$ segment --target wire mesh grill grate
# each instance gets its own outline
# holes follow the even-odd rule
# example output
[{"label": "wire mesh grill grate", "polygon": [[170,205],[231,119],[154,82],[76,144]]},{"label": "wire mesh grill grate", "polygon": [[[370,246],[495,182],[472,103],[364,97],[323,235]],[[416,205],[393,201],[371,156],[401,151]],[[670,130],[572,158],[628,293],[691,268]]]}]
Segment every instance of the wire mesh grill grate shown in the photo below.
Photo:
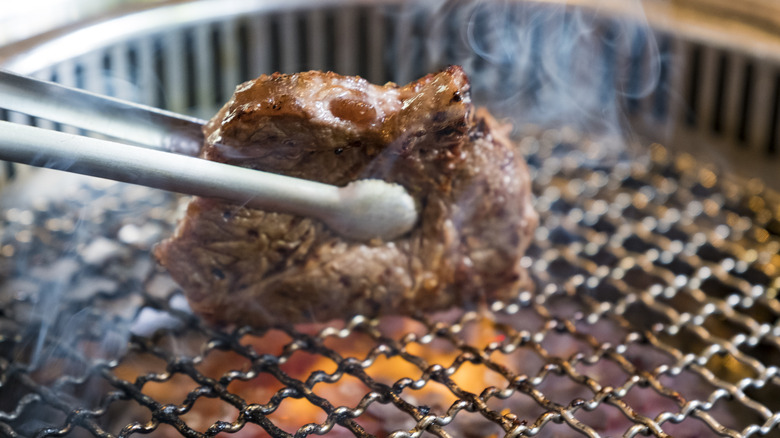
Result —
[{"label": "wire mesh grill grate", "polygon": [[579,163],[604,161],[593,144],[563,129],[521,139],[532,170],[542,224],[526,260],[538,289],[520,292],[515,302],[406,318],[365,319],[262,330],[211,328],[189,313],[175,284],[150,260],[149,247],[172,228],[178,200],[155,191],[117,184],[86,182],[70,195],[6,210],[2,219],[0,342],[0,431],[9,436],[213,436],[223,432],[257,436],[499,436],[570,435],[576,431],[588,436],[759,436],[777,434],[780,421],[780,324],[780,274],[780,202],[756,180],[740,185],[684,155],[676,156],[654,144],[646,157],[585,168]]},{"label": "wire mesh grill grate", "polygon": [[[535,436],[569,436],[577,432],[592,436],[772,436],[780,431],[780,302],[780,199],[757,180],[740,183],[654,144],[647,157],[611,163],[603,146],[564,130],[543,132],[520,140],[532,169],[541,224],[526,262],[538,286],[534,292],[522,291],[515,302],[437,314],[256,330],[209,328],[187,311],[185,300],[167,275],[156,268],[148,249],[172,229],[178,199],[146,189],[88,181],[47,199],[32,192],[27,202],[2,208],[0,225],[0,436],[212,436],[223,432],[254,436]],[[237,82],[265,71],[313,68],[360,74],[374,81],[406,81],[451,62],[470,65],[486,101],[539,89],[541,61],[520,72],[499,57],[494,65],[464,46],[461,22],[474,11],[469,7],[445,9],[446,20],[427,21],[428,3],[422,8],[338,7],[268,14],[264,12],[135,36],[108,48],[102,47],[38,72],[41,77],[175,110],[212,114]],[[684,40],[661,34],[660,92],[629,103],[626,110],[670,123],[698,110],[700,126],[711,126],[708,99],[715,100],[715,76],[703,73],[719,51],[707,48],[696,62],[678,54],[693,51]],[[762,119],[738,110],[751,75],[764,84],[777,71],[772,64],[753,72],[753,60],[729,54],[729,91],[723,129],[760,150],[770,142]],[[515,25],[523,24],[528,5],[500,2],[498,7],[475,10],[475,27],[492,27],[491,13]],[[629,52],[601,61],[632,66],[623,88],[631,91],[645,61],[642,32]],[[536,46],[557,45],[535,24],[527,33]],[[607,36],[594,41],[607,44],[622,33],[599,21]],[[751,114],[773,113],[756,98]],[[489,50],[494,41],[477,37],[476,46]],[[604,64],[605,79],[621,69]],[[542,20],[553,27],[568,20]],[[511,80],[495,88],[496,77]]]}]

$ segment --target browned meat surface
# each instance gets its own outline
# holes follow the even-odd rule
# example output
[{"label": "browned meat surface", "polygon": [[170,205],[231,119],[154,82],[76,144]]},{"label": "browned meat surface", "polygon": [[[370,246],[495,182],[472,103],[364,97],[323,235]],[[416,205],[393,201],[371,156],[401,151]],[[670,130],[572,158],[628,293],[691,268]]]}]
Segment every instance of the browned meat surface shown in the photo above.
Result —
[{"label": "browned meat surface", "polygon": [[157,246],[156,256],[186,292],[193,310],[214,322],[259,325],[287,322],[323,321],[358,314],[374,315],[433,310],[513,297],[528,278],[520,262],[538,219],[532,208],[529,177],[521,155],[507,137],[508,129],[483,110],[474,110],[470,100],[468,79],[460,67],[453,67],[401,87],[391,83],[377,87],[360,78],[320,72],[266,75],[238,86],[235,95],[207,125],[203,158],[339,185],[361,178],[378,178],[404,185],[419,205],[420,221],[410,233],[393,241],[356,242],[344,239],[315,219],[252,209],[211,199],[194,198],[173,237]]}]

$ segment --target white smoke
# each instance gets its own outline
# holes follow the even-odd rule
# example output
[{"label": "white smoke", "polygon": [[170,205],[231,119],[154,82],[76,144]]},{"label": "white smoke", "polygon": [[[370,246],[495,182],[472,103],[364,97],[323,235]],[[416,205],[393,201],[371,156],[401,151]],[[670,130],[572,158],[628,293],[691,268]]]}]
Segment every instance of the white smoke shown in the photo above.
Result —
[{"label": "white smoke", "polygon": [[606,0],[588,2],[587,6],[548,1],[471,0],[445,3],[429,15],[426,56],[439,66],[450,64],[462,64],[472,79],[474,100],[479,104],[487,105],[498,114],[509,118],[516,126],[533,125],[543,128],[571,127],[584,135],[626,137],[632,134],[626,122],[626,114],[631,105],[653,94],[658,86],[661,68],[661,58],[655,37],[647,22],[640,0],[626,0],[616,9],[613,2]]}]

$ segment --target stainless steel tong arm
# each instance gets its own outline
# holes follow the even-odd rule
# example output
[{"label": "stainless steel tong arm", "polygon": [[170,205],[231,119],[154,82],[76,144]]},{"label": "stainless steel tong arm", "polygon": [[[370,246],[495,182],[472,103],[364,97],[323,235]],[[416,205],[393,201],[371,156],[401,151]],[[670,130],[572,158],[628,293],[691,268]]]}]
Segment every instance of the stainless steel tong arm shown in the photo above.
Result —
[{"label": "stainless steel tong arm", "polygon": [[[416,224],[417,216],[415,202],[402,186],[378,180],[360,180],[341,187],[210,161],[184,155],[0,121],[0,159],[105,178],[199,196],[217,198],[270,211],[284,212],[319,218],[335,231],[348,238],[366,240],[377,237],[390,240],[406,233]],[[99,96],[70,89],[52,90],[53,84],[34,85],[32,89],[19,91],[6,83],[0,86],[0,107],[22,112],[161,149],[172,148],[188,152],[188,142],[200,135],[201,121],[158,110],[148,111],[141,106]],[[19,86],[29,87],[31,79],[3,73],[0,82],[10,79]],[[183,143],[177,141],[182,125],[186,128]],[[112,109],[97,111],[89,104]],[[85,111],[81,118],[74,106]],[[146,129],[143,133],[134,132],[136,128]],[[197,136],[191,131],[197,125]]]},{"label": "stainless steel tong arm", "polygon": [[196,155],[203,143],[202,127],[205,122],[199,119],[86,91],[28,77],[6,71],[0,70],[0,107],[10,110],[98,133],[146,147],[171,151],[188,155]]}]

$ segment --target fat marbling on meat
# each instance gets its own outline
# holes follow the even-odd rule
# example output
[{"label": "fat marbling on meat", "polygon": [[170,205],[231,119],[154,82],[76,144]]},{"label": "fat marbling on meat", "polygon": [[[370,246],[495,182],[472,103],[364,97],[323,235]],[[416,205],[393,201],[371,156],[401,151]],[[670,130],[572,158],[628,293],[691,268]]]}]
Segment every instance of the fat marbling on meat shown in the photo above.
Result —
[{"label": "fat marbling on meat", "polygon": [[380,87],[361,78],[314,71],[295,74],[271,74],[239,85],[233,97],[205,127],[206,140],[201,158],[342,186],[356,179],[377,178],[403,185],[416,201],[420,215],[418,224],[407,234],[392,241],[352,241],[337,235],[316,219],[249,208],[214,199],[193,198],[174,235],[157,246],[154,254],[184,290],[194,311],[212,322],[255,325],[323,321],[355,315],[409,314],[514,297],[529,279],[520,262],[538,220],[532,207],[528,172],[518,149],[508,138],[509,127],[496,121],[486,110],[474,108],[470,98],[468,78],[460,67],[454,66],[401,87],[391,82]]}]

